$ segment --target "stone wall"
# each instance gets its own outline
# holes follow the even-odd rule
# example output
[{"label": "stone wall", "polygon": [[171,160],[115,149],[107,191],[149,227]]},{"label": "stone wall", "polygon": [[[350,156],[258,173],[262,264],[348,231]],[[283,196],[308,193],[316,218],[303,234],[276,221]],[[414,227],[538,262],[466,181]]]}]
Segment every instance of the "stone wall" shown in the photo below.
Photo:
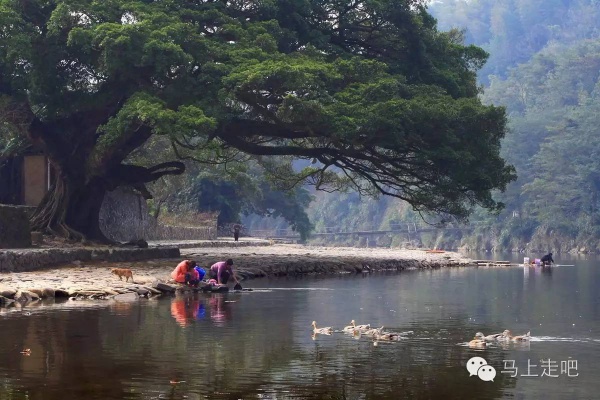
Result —
[{"label": "stone wall", "polygon": [[0,248],[23,248],[31,246],[31,232],[28,215],[26,208],[18,206],[0,205]]},{"label": "stone wall", "polygon": [[217,238],[217,223],[216,218],[204,226],[194,227],[184,227],[164,225],[159,223],[149,214],[146,202],[141,196],[132,190],[123,188],[107,193],[100,212],[100,227],[107,237],[114,240],[124,242],[141,239],[150,240],[213,240]]},{"label": "stone wall", "polygon": [[127,248],[59,248],[39,249],[17,250],[8,250],[0,251],[0,273],[13,272],[33,271],[50,266],[70,264],[76,261],[86,262],[91,261],[124,262],[129,262],[147,260],[162,258],[180,258],[180,252],[178,248],[170,247],[154,247],[145,249]]},{"label": "stone wall", "polygon": [[216,220],[214,227],[180,227],[157,224],[154,228],[153,232],[150,233],[149,240],[215,240],[217,237]]}]

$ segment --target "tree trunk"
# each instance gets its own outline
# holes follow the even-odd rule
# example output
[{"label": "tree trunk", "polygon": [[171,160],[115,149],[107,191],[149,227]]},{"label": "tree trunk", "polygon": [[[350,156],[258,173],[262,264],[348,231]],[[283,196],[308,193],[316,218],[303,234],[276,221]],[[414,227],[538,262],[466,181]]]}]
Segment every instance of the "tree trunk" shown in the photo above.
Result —
[{"label": "tree trunk", "polygon": [[100,209],[107,190],[106,186],[101,178],[94,178],[87,182],[83,179],[57,174],[56,182],[39,205],[31,219],[32,229],[46,232],[73,240],[89,240],[104,243],[112,243],[100,229],[99,222]]},{"label": "tree trunk", "polygon": [[86,168],[75,163],[76,158],[72,157],[69,164],[63,167],[54,163],[57,173],[56,181],[34,213],[31,219],[32,229],[79,241],[87,240],[103,243],[116,243],[105,236],[100,227],[99,215],[102,204],[107,191],[115,189],[120,186],[130,186],[151,198],[150,194],[144,184],[154,181],[165,175],[179,175],[185,171],[185,165],[179,161],[165,162],[149,168],[134,165],[118,164],[107,171],[105,175],[85,176]]},{"label": "tree trunk", "polygon": [[105,243],[115,243],[106,237],[100,228],[99,214],[106,192],[121,186],[129,186],[134,188],[147,198],[153,198],[144,185],[166,175],[179,175],[185,171],[185,164],[179,161],[162,162],[151,167],[147,167],[124,163],[129,154],[144,144],[152,135],[152,127],[143,125],[133,128],[112,140],[109,145],[97,146],[98,134],[98,126],[104,125],[120,106],[121,98],[103,112],[93,110],[74,114],[66,118],[43,122],[31,113],[31,121],[28,130],[28,140],[33,144],[42,148],[56,170],[56,181],[30,219],[33,229],[69,239],[81,241],[88,240]]}]

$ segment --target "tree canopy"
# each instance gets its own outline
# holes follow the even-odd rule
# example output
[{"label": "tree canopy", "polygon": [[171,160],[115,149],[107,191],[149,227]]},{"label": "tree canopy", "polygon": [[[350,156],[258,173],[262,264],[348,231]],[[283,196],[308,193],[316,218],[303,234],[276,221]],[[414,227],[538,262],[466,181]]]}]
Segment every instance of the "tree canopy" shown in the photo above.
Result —
[{"label": "tree canopy", "polygon": [[[314,161],[298,175],[321,188],[351,183],[360,191],[384,193],[408,201],[415,209],[466,217],[474,204],[495,210],[499,205],[491,197],[491,190],[504,188],[515,174],[500,156],[500,141],[506,130],[504,109],[480,104],[474,73],[485,63],[486,53],[475,46],[464,46],[456,33],[439,32],[421,0],[372,0],[341,2],[334,0],[232,1],[0,0],[0,94],[10,102],[7,123],[23,126],[29,141],[44,149],[56,169],[58,180],[33,217],[34,227],[71,237],[103,239],[96,219],[105,192],[122,185],[131,185],[145,192],[144,185],[166,175],[183,173],[185,165],[176,158],[200,158],[206,162],[224,162],[242,152],[257,157],[286,155]],[[168,139],[174,159],[149,166],[135,165],[130,155],[157,134]]]}]

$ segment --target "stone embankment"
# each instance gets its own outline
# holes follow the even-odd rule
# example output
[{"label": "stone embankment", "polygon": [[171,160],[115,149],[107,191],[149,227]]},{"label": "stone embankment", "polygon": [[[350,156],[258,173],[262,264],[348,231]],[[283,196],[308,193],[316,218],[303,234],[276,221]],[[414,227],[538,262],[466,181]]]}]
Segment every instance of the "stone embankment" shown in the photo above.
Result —
[{"label": "stone embankment", "polygon": [[[405,250],[307,247],[298,245],[218,247],[193,248],[182,251],[182,257],[173,259],[114,263],[105,261],[80,261],[57,268],[39,270],[34,272],[0,273],[0,304],[20,304],[45,298],[67,298],[74,300],[86,298],[97,299],[131,299],[140,296],[148,297],[191,289],[170,283],[170,273],[181,258],[193,259],[206,268],[215,262],[230,258],[234,259],[234,270],[240,280],[268,276],[288,276],[312,274],[367,273],[382,271],[398,271],[414,269],[425,269],[468,265],[471,261],[455,253],[430,254],[420,250]],[[122,281],[110,272],[112,268],[130,268],[133,273],[133,282]]]},{"label": "stone embankment", "polygon": [[158,278],[154,276],[134,274],[134,281],[120,280],[117,276],[110,273],[111,268],[107,268],[105,263],[85,265],[77,263],[76,265],[63,268],[43,271],[36,273],[29,272],[9,274],[0,274],[0,306],[8,307],[16,305],[20,306],[32,302],[48,299],[77,301],[86,299],[97,300],[113,299],[123,301],[135,300],[141,297],[148,298],[164,294],[172,294],[193,291],[216,291],[217,289],[203,283],[199,288],[192,288],[174,283],[170,281],[168,275]]},{"label": "stone embankment", "polygon": [[171,241],[151,241],[148,248],[118,247],[56,247],[46,246],[38,248],[16,249],[0,249],[0,273],[7,272],[20,272],[37,270],[46,267],[69,264],[75,261],[89,262],[96,261],[107,261],[113,263],[121,263],[166,258],[171,259],[180,257],[180,248],[228,247],[263,246],[271,245],[270,241],[249,238],[236,242],[228,238],[217,240],[193,240]]},{"label": "stone embankment", "polygon": [[152,259],[165,258],[174,258],[179,257],[180,253],[179,248],[166,246],[141,249],[135,248],[116,247],[112,248],[105,247],[99,248],[50,248],[28,249],[7,249],[0,250],[0,273],[31,271],[49,266],[69,264],[75,261],[89,262],[96,261],[107,261],[115,263],[124,262],[129,262]]},{"label": "stone embankment", "polygon": [[245,279],[266,276],[277,276],[315,274],[357,273],[383,271],[398,271],[414,269],[423,269],[469,265],[471,260],[453,252],[435,253],[428,253],[422,250],[408,250],[376,248],[317,247],[285,244],[266,247],[240,248],[183,249],[181,254],[184,258],[197,260],[201,265],[211,265],[213,262],[230,258],[234,260],[234,270]]}]

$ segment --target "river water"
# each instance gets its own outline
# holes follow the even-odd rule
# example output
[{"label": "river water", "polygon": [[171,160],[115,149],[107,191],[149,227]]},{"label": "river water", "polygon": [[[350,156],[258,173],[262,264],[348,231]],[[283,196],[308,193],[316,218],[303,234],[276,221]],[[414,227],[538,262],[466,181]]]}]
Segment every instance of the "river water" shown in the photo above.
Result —
[{"label": "river water", "polygon": [[[575,267],[539,268],[457,268],[359,276],[347,276],[261,279],[245,282],[252,292],[121,302],[74,302],[3,310],[0,314],[0,400],[27,399],[345,399],[539,399],[597,399],[600,383],[597,370],[600,366],[600,262],[595,260],[558,261]],[[340,333],[312,336],[311,322],[342,329],[352,319],[402,333],[400,341],[374,343],[370,338],[356,338]],[[517,334],[532,331],[530,344],[501,344],[480,351],[465,345],[479,331],[490,334],[508,329]],[[470,376],[465,365],[473,357],[481,357],[497,371],[493,382]],[[25,349],[32,351],[29,355],[20,353]]]}]

